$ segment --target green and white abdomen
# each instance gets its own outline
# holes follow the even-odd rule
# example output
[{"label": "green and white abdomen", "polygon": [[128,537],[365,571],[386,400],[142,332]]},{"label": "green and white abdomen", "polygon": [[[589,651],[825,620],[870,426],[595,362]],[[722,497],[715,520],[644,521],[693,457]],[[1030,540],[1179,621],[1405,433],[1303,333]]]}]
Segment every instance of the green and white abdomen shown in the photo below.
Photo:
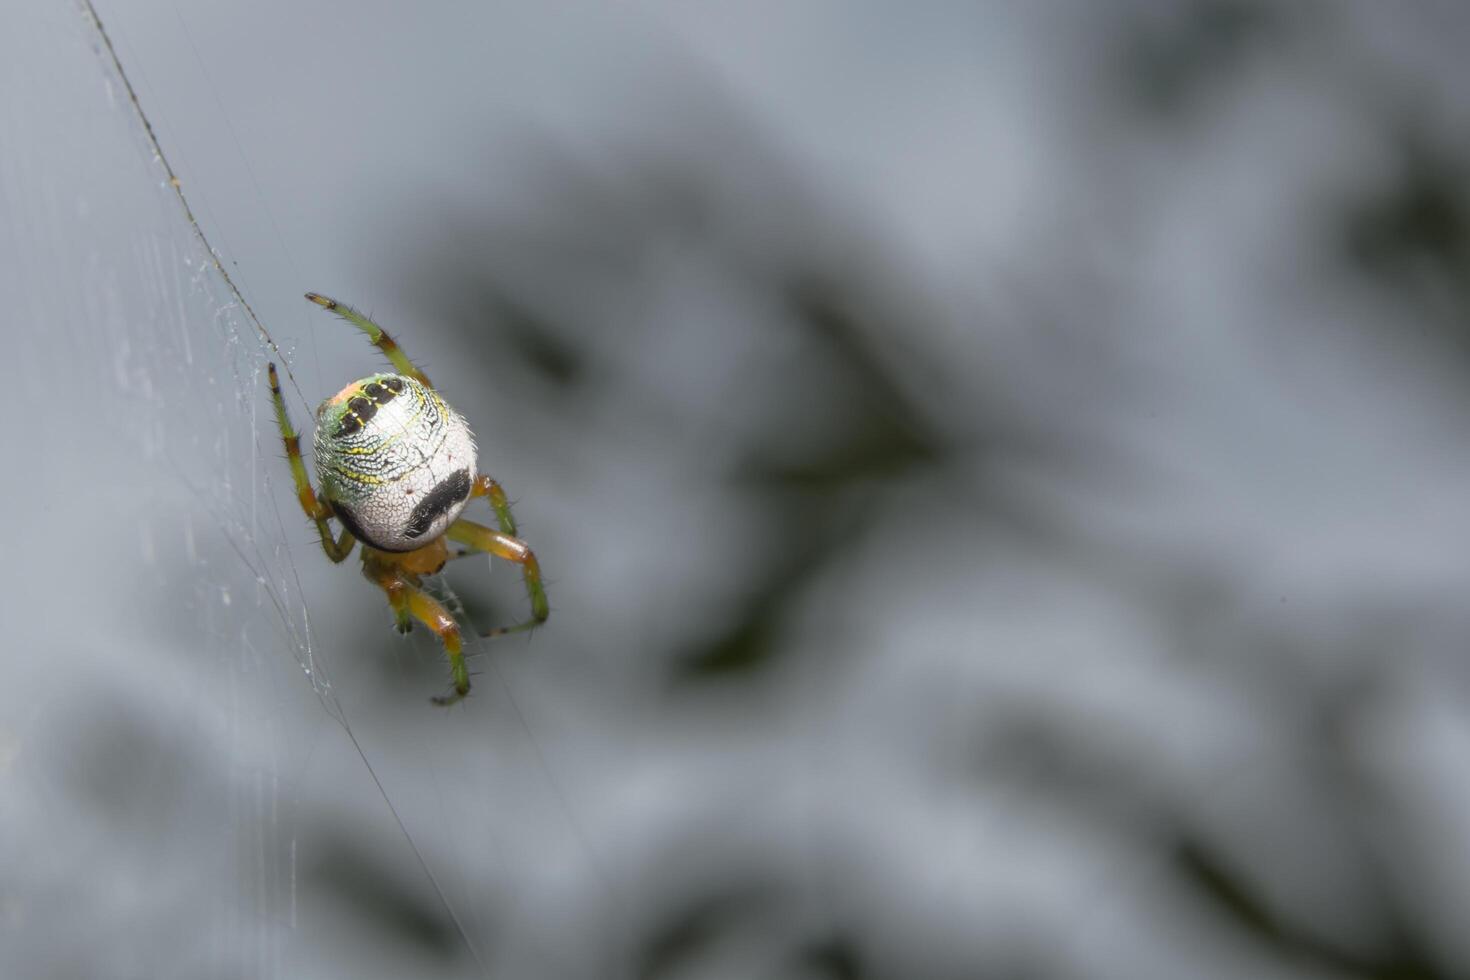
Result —
[{"label": "green and white abdomen", "polygon": [[380,374],[355,382],[319,406],[314,441],[315,456],[324,494],[345,527],[366,544],[385,551],[403,552],[422,547],[442,535],[463,509],[471,493],[476,470],[476,447],[468,424],[435,391],[404,375]]}]

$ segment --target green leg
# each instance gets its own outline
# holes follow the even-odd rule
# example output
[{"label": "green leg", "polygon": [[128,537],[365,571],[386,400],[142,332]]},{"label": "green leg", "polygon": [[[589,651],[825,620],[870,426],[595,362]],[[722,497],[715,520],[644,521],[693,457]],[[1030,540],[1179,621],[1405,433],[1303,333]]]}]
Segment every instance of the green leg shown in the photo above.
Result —
[{"label": "green leg", "polygon": [[398,620],[405,623],[411,617],[425,624],[440,640],[450,664],[454,689],[452,694],[431,698],[436,705],[446,706],[456,703],[468,695],[471,686],[467,667],[463,655],[460,629],[453,617],[439,602],[416,587],[402,571],[392,566],[371,562],[364,567],[364,573],[384,590]]},{"label": "green leg", "polygon": [[486,497],[494,510],[500,528],[503,533],[514,537],[519,535],[506,495],[500,485],[488,475],[482,474],[477,476],[472,488],[471,497]]},{"label": "green leg", "polygon": [[365,333],[373,344],[378,347],[401,374],[411,377],[426,387],[433,388],[428,378],[403,352],[394,339],[378,325],[358,311],[351,307],[315,293],[308,293],[304,296],[312,302],[336,314]]},{"label": "green leg", "polygon": [[328,520],[332,515],[330,507],[318,498],[311,485],[300,451],[300,440],[291,423],[281,391],[275,364],[268,364],[268,375],[275,416],[284,442],[293,480],[302,509],[317,526],[323,550],[333,563],[339,563],[349,557],[356,539],[344,528],[340,538],[334,539]]},{"label": "green leg", "polygon": [[385,574],[375,565],[364,565],[364,574],[384,589],[395,618],[395,627],[400,634],[406,634],[411,631],[412,621],[407,580],[401,575],[390,576]]},{"label": "green leg", "polygon": [[525,542],[507,533],[499,532],[467,520],[461,519],[451,524],[446,534],[449,539],[468,546],[475,550],[488,553],[520,565],[532,608],[532,618],[514,625],[497,627],[480,635],[493,636],[530,630],[544,622],[549,616],[549,605],[541,580],[539,564],[533,552]]}]

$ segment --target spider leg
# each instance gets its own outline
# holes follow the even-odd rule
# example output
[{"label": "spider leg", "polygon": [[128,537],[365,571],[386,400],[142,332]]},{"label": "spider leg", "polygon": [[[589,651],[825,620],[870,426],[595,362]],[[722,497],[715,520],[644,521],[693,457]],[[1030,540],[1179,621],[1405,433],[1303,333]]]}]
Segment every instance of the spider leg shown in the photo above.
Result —
[{"label": "spider leg", "polygon": [[407,357],[394,339],[377,324],[352,307],[316,293],[306,293],[305,297],[312,302],[336,314],[365,333],[373,344],[378,347],[400,373],[408,376],[429,388],[433,387],[427,376]]},{"label": "spider leg", "polygon": [[522,540],[510,534],[494,530],[462,518],[451,524],[445,535],[449,539],[520,565],[532,608],[532,618],[514,625],[497,627],[480,635],[493,636],[530,630],[546,621],[549,615],[549,605],[542,585],[539,564],[531,548]]},{"label": "spider leg", "polygon": [[299,501],[306,516],[316,524],[323,549],[331,561],[338,564],[349,556],[355,543],[354,535],[344,528],[339,538],[334,539],[328,520],[333,513],[329,505],[319,499],[312,487],[301,454],[299,437],[292,425],[281,391],[275,365],[271,363],[267,367],[274,411],[285,447]]},{"label": "spider leg", "polygon": [[[410,583],[401,575],[382,580],[376,575],[368,576],[384,589],[395,618],[395,627],[401,635],[410,632],[412,625],[412,617],[409,593]],[[364,572],[369,571],[365,565]]]},{"label": "spider leg", "polygon": [[471,497],[487,497],[496,515],[498,523],[502,532],[513,537],[518,535],[517,527],[507,498],[501,486],[487,474],[481,474],[476,477],[471,490]]},{"label": "spider leg", "polygon": [[370,561],[364,565],[364,573],[384,591],[399,623],[406,624],[411,616],[423,623],[439,638],[450,664],[454,687],[453,693],[430,699],[437,705],[446,706],[454,704],[463,699],[470,691],[469,674],[463,656],[460,629],[452,615],[436,600],[422,591],[400,570],[392,566]]}]

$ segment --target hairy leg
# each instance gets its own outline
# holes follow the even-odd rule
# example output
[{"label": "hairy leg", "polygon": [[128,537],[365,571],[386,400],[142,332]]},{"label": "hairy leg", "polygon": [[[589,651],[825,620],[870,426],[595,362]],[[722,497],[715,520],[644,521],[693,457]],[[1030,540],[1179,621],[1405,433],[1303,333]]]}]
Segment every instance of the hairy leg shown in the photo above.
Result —
[{"label": "hairy leg", "polygon": [[520,565],[532,608],[532,618],[517,624],[498,627],[481,634],[486,637],[530,630],[544,622],[549,616],[549,604],[542,584],[539,563],[529,546],[522,540],[507,533],[497,531],[461,518],[451,524],[446,534],[449,539],[468,546],[474,550],[488,553]]},{"label": "hairy leg", "polygon": [[395,627],[399,633],[406,634],[411,630],[412,624],[409,596],[410,583],[402,575],[379,577],[375,575],[370,575],[385,591],[395,619]]},{"label": "hairy leg", "polygon": [[333,563],[341,563],[351,552],[356,539],[344,528],[339,539],[335,539],[327,519],[333,515],[330,507],[318,498],[312,487],[301,454],[299,437],[291,423],[279,384],[276,368],[273,363],[268,365],[268,375],[275,415],[285,447],[299,502],[304,512],[317,525],[323,550]]},{"label": "hairy leg", "polygon": [[428,378],[406,355],[392,337],[377,324],[352,307],[315,293],[308,293],[304,296],[312,302],[336,314],[365,333],[373,344],[378,347],[400,373],[409,376],[429,388],[433,387]]},{"label": "hairy leg", "polygon": [[518,536],[518,532],[507,498],[499,483],[486,474],[479,474],[472,485],[471,497],[486,497],[495,513],[501,531],[507,535]]},{"label": "hairy leg", "polygon": [[463,699],[470,692],[470,679],[463,655],[460,629],[453,617],[439,602],[419,589],[402,573],[392,566],[370,563],[364,566],[364,573],[383,589],[399,623],[406,624],[411,616],[423,623],[439,638],[450,664],[454,690],[452,694],[432,697],[434,704],[444,706],[451,705]]}]

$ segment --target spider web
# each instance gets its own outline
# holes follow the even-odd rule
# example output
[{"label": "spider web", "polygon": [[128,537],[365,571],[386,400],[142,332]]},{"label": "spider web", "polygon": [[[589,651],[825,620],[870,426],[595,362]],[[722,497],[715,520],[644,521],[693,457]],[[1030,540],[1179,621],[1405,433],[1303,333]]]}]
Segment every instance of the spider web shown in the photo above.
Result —
[{"label": "spider web", "polygon": [[[1463,14],[1436,30],[1359,3],[1303,27],[1264,5],[1185,4],[1158,20],[1123,0],[1029,21],[955,5],[892,23],[857,5],[782,5],[668,25],[771,112],[824,188],[859,188],[839,219],[742,117],[683,76],[633,112],[610,85],[574,117],[552,83],[598,53],[555,17],[506,11],[286,4],[203,8],[160,0],[100,10],[213,254],[200,243],[85,9],[27,0],[0,14],[0,287],[7,313],[6,626],[0,713],[0,972],[7,976],[577,976],[792,975],[1270,976],[1463,974],[1465,683],[1465,213],[1453,124],[1404,111],[1382,78],[1463,93]],[[310,288],[370,309],[395,295],[351,263],[416,280],[383,321],[473,423],[552,578],[553,630],[470,650],[476,696],[448,713],[427,705],[447,676],[431,636],[394,637],[384,601],[353,567],[329,565],[296,504],[265,391],[265,362],[290,364],[289,406],[302,429],[316,400],[382,364],[360,336],[299,299]],[[466,116],[511,90],[535,120],[660,118],[621,160],[596,136],[506,179],[462,133]],[[524,612],[515,577],[464,562],[434,588],[462,616],[488,626]],[[975,282],[976,242],[989,262],[1020,274],[1014,291]],[[515,412],[535,394],[550,422],[529,436]],[[1322,220],[1323,173],[1347,203]],[[614,51],[615,68],[646,62],[647,44]],[[1386,67],[1379,81],[1345,84],[1366,60]],[[1091,229],[1067,206],[1106,201]],[[440,181],[454,207],[420,215]],[[386,217],[399,192],[419,225]]]},{"label": "spider web", "polygon": [[[495,929],[523,929],[527,954],[549,976],[580,956],[576,944],[536,935],[513,882],[542,855],[578,853],[574,823],[505,677],[484,673],[479,643],[468,644],[479,698],[454,713],[432,710],[427,698],[445,685],[443,659],[426,630],[395,644],[382,598],[348,565],[330,568],[299,511],[270,411],[264,364],[300,360],[294,344],[276,345],[241,302],[222,257],[197,237],[111,58],[111,41],[75,6],[36,3],[6,14],[3,123],[27,148],[0,161],[0,198],[7,206],[1,282],[14,303],[12,392],[40,410],[12,430],[10,450],[32,475],[11,488],[17,520],[10,545],[29,557],[9,644],[29,653],[11,677],[0,738],[0,760],[29,780],[4,817],[11,842],[32,838],[41,825],[58,846],[42,855],[9,855],[24,889],[0,913],[6,974],[298,976],[312,962],[337,975],[483,973]],[[312,418],[303,390],[326,392],[311,369],[285,384],[298,428]],[[89,939],[61,951],[44,923],[84,923]],[[515,841],[502,813],[546,811],[522,826],[544,829]],[[318,614],[349,594],[361,602],[355,610]],[[208,222],[208,197],[185,194]],[[138,72],[140,103],[154,90]],[[445,580],[435,589],[459,607]],[[311,329],[339,327],[323,315]]]}]

